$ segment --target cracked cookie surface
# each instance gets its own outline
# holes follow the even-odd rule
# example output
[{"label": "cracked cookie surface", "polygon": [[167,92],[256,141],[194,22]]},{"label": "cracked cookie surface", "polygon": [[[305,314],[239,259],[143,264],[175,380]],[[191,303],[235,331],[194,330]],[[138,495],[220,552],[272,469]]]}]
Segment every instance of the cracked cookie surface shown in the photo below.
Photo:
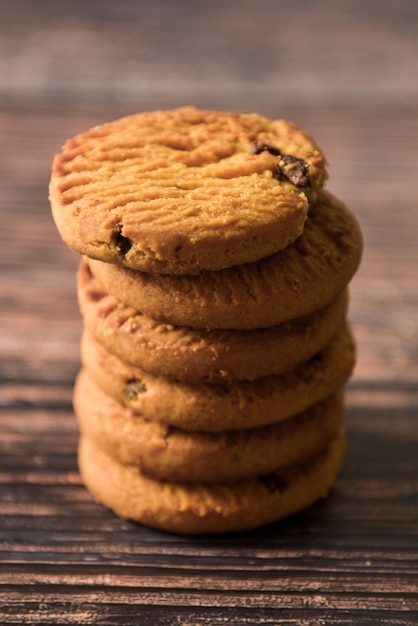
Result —
[{"label": "cracked cookie surface", "polygon": [[69,247],[88,256],[139,270],[165,274],[192,274],[255,261],[286,247],[302,233],[310,202],[327,178],[325,159],[320,149],[307,133],[285,120],[271,120],[256,114],[244,114],[202,110],[188,106],[172,110],[136,114],[95,127],[68,140],[54,160],[50,188],[51,207],[58,230]]}]

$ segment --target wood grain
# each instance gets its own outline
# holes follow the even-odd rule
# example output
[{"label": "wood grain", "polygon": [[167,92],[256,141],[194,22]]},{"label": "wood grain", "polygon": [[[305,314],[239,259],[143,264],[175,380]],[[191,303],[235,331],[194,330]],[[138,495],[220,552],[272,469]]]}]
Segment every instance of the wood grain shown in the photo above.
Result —
[{"label": "wood grain", "polygon": [[[63,624],[212,626],[216,624],[293,625],[413,626],[418,623],[418,231],[416,168],[418,145],[415,68],[417,3],[320,1],[312,11],[308,3],[243,2],[199,4],[161,0],[155,3],[100,2],[2,2],[0,78],[0,273],[0,624]],[[72,384],[79,365],[80,316],[75,298],[75,273],[79,258],[60,241],[50,215],[47,191],[52,156],[70,135],[103,121],[139,110],[189,103],[287,117],[311,131],[330,161],[330,188],[357,214],[365,237],[363,263],[351,286],[350,317],[359,347],[358,363],[347,392],[348,451],[344,467],[331,497],[299,515],[256,532],[219,537],[190,538],[161,533],[122,521],[94,502],[81,483],[76,464],[77,430],[71,407]]]}]

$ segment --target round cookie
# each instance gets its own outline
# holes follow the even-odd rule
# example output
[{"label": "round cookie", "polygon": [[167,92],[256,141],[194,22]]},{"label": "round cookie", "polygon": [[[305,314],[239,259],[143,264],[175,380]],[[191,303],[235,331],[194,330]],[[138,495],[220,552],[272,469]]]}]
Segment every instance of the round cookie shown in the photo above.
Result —
[{"label": "round cookie", "polygon": [[344,322],[347,309],[347,291],[340,294],[336,300],[323,309],[309,316],[274,327],[248,331],[192,329],[185,327],[178,327],[158,322],[140,313],[133,308],[125,306],[113,296],[108,295],[98,280],[93,277],[85,259],[80,262],[77,282],[79,302],[85,325],[104,347],[127,363],[155,376],[162,376],[189,383],[210,382],[220,382],[258,378],[272,374],[280,374],[291,370],[317,353],[324,347]]},{"label": "round cookie", "polygon": [[192,385],[150,375],[122,361],[99,344],[87,329],[83,334],[81,345],[81,358],[83,366],[103,391],[145,419],[158,422],[164,425],[192,431],[219,432],[249,429],[279,422],[299,413],[334,393],[345,384],[352,372],[355,361],[355,347],[351,332],[344,326],[321,352],[305,363],[300,364],[295,370],[281,376],[269,376],[250,381],[230,383]]},{"label": "round cookie", "polygon": [[308,208],[308,197],[321,188],[327,176],[324,158],[316,143],[304,132],[285,120],[270,120],[259,115],[201,110],[188,106],[173,110],[140,113],[97,126],[68,140],[54,160],[50,185],[50,199],[54,219],[60,234],[69,247],[88,256],[142,270],[166,274],[191,274],[254,261],[274,253],[296,239],[302,231]]},{"label": "round cookie", "polygon": [[329,447],[314,457],[298,465],[286,468],[276,473],[250,480],[226,484],[221,483],[208,485],[190,484],[178,484],[167,481],[156,481],[146,477],[134,466],[123,466],[112,459],[85,437],[80,438],[78,458],[80,471],[84,483],[96,500],[112,510],[119,516],[164,531],[185,534],[208,534],[247,531],[275,522],[305,509],[318,500],[327,496],[337,477],[344,456],[344,434],[339,433]]},{"label": "round cookie", "polygon": [[237,267],[231,267],[218,272],[204,272],[197,276],[168,276],[152,275],[97,261],[90,261],[91,271],[102,283],[107,291],[124,303],[157,320],[175,325],[198,328],[239,329],[245,330],[276,325],[311,313],[323,307],[336,297],[348,283],[358,268],[362,251],[362,236],[357,222],[352,214],[342,203],[329,193],[321,192],[316,203],[312,206],[302,234],[292,245],[272,256],[259,262]]},{"label": "round cookie", "polygon": [[269,426],[238,431],[215,433],[188,431],[162,425],[156,421],[147,420],[141,414],[131,411],[103,392],[85,371],[81,369],[74,390],[74,408],[81,432],[117,461],[125,465],[137,465],[143,474],[156,479],[190,483],[230,482],[267,474],[302,460],[316,453],[327,445],[341,425],[344,409],[342,393],[335,394],[299,415]]}]

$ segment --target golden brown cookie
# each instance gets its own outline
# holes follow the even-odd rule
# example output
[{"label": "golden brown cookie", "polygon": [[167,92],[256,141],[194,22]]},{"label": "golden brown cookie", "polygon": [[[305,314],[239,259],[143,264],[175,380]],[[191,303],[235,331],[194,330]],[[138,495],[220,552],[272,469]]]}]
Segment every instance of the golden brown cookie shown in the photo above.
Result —
[{"label": "golden brown cookie", "polygon": [[223,382],[233,380],[253,379],[293,370],[297,365],[307,360],[322,349],[344,322],[347,308],[347,292],[343,292],[335,301],[323,309],[305,318],[289,322],[276,327],[250,331],[204,330],[176,327],[153,320],[130,307],[123,306],[115,297],[108,295],[98,280],[92,276],[86,261],[82,259],[78,274],[78,297],[85,325],[105,348],[127,363],[155,376],[163,376],[188,383],[209,382]]},{"label": "golden brown cookie", "polygon": [[83,481],[98,502],[113,510],[119,516],[157,529],[184,534],[209,534],[252,530],[292,515],[308,507],[318,500],[327,496],[337,477],[344,456],[344,436],[341,432],[328,447],[313,458],[307,459],[302,463],[256,479],[227,484],[217,483],[209,485],[191,484],[180,484],[169,481],[158,481],[145,477],[136,466],[123,466],[104,453],[88,437],[81,437],[79,449],[79,466]]},{"label": "golden brown cookie", "polygon": [[50,197],[53,214],[59,232],[69,247],[88,256],[142,270],[168,274],[191,274],[254,261],[274,253],[294,240],[302,231],[308,208],[308,197],[321,188],[327,176],[324,158],[316,143],[304,132],[285,120],[270,120],[255,114],[243,114],[201,110],[188,106],[173,110],[140,113],[97,126],[68,140],[54,160],[50,188]]},{"label": "golden brown cookie", "polygon": [[150,375],[123,362],[100,345],[87,330],[83,333],[81,345],[82,364],[101,389],[121,403],[146,419],[185,430],[215,432],[249,429],[275,423],[297,414],[334,393],[345,384],[352,372],[355,361],[355,347],[351,332],[344,325],[322,351],[307,362],[300,365],[291,372],[280,376],[269,376],[254,380],[233,383],[192,385]]},{"label": "golden brown cookie", "polygon": [[101,281],[107,291],[124,303],[157,320],[175,325],[199,328],[250,329],[277,325],[292,319],[307,315],[323,307],[336,297],[349,282],[359,265],[362,249],[362,239],[359,227],[354,217],[341,202],[330,194],[322,192],[315,205],[311,207],[303,233],[291,246],[267,259],[240,267],[231,267],[219,272],[204,272],[197,276],[170,276],[152,275],[97,261],[90,261],[91,272]]},{"label": "golden brown cookie", "polygon": [[315,405],[303,413],[273,425],[245,430],[215,433],[188,431],[162,425],[128,409],[106,394],[96,385],[86,371],[80,370],[74,392],[74,408],[81,432],[87,436],[109,455],[122,464],[138,466],[143,474],[161,480],[204,483],[236,481],[270,473],[314,454],[327,445],[341,425],[344,409],[342,394],[338,393]]}]

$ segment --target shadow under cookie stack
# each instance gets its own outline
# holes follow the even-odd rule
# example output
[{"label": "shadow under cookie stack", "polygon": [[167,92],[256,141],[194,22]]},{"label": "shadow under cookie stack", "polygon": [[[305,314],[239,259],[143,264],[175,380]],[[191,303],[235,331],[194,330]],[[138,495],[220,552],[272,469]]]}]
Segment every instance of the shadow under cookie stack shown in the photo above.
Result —
[{"label": "shadow under cookie stack", "polygon": [[95,498],[120,516],[162,530],[188,534],[219,533],[254,529],[301,511],[328,494],[337,477],[344,455],[344,387],[355,364],[355,346],[347,320],[348,286],[360,263],[363,239],[355,217],[337,198],[323,188],[327,175],[324,156],[308,134],[283,120],[270,120],[255,114],[235,114],[184,107],[175,110],[142,113],[104,124],[70,139],[54,162],[49,192],[56,226],[67,245],[82,255],[77,279],[79,304],[84,323],[81,345],[82,366],[74,388],[74,407],[80,428],[79,465],[83,481]]}]

